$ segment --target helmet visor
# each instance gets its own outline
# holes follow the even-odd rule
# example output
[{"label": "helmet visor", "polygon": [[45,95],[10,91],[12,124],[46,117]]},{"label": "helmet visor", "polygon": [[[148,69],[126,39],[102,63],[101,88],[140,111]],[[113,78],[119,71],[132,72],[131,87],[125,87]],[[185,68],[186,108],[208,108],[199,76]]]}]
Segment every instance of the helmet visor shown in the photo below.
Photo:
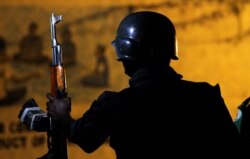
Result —
[{"label": "helmet visor", "polygon": [[127,38],[118,38],[113,41],[112,40],[112,44],[114,47],[116,52],[117,58],[118,61],[129,60],[135,60],[136,58],[136,50],[137,52],[136,43],[135,44],[134,40]]}]

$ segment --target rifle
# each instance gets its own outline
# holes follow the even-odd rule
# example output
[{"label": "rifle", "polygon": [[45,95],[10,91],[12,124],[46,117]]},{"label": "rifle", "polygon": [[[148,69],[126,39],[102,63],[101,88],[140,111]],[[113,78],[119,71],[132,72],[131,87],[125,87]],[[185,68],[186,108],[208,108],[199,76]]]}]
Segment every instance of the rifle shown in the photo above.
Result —
[{"label": "rifle", "polygon": [[[62,132],[59,127],[59,123],[55,121],[37,105],[34,99],[32,98],[25,103],[22,108],[18,116],[22,123],[26,124],[29,128],[29,129],[41,132],[47,132],[47,139],[48,153],[38,159],[67,159],[67,140]],[[56,38],[56,24],[62,20],[62,15],[58,16],[57,17],[53,12],[50,19],[51,34],[52,50],[52,62],[50,67],[51,77],[51,94],[55,97],[59,98],[63,98],[67,97],[66,86],[66,76],[64,67],[62,59],[62,54],[61,47]]]},{"label": "rifle", "polygon": [[[62,15],[58,16],[54,15],[54,13],[52,13],[52,15],[50,19],[51,35],[52,49],[52,55],[51,74],[51,94],[55,97],[59,98],[63,98],[67,97],[66,88],[66,79],[65,72],[62,59],[62,55],[60,43],[59,45],[56,38],[56,27],[55,25],[62,20]],[[48,142],[49,153],[51,152],[53,156],[53,159],[67,159],[67,142],[66,138],[62,132],[60,130],[59,126],[56,122],[52,120],[51,125],[51,129],[49,129],[48,134]],[[49,138],[51,137],[51,140]],[[49,143],[51,141],[53,142]]]}]

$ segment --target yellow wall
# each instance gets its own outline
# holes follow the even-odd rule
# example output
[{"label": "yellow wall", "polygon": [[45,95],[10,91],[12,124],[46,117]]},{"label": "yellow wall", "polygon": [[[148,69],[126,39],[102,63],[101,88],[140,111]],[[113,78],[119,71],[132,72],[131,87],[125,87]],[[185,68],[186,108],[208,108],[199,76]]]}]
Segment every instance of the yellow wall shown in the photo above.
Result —
[{"label": "yellow wall", "polygon": [[[76,1],[60,0],[53,1],[49,0],[38,1],[30,0],[9,0],[0,2],[0,12],[1,16],[0,27],[0,33],[6,40],[8,45],[7,52],[12,57],[18,50],[18,44],[22,36],[26,33],[29,22],[33,21],[37,21],[39,25],[39,33],[43,40],[45,48],[43,53],[50,58],[51,54],[49,19],[52,12],[63,15],[64,19],[58,26],[59,32],[63,24],[68,24],[71,28],[73,35],[73,39],[77,48],[77,66],[72,68],[66,68],[67,73],[68,91],[72,97],[74,118],[80,117],[82,113],[88,108],[90,103],[98,94],[107,89],[117,91],[127,86],[128,77],[123,74],[123,68],[115,59],[114,51],[110,43],[114,38],[116,28],[120,21],[128,12],[128,7],[132,5],[135,10],[152,10],[160,12],[171,18],[176,26],[179,45],[179,52],[180,60],[171,62],[172,66],[188,80],[199,81],[206,81],[213,85],[219,83],[221,88],[222,94],[233,118],[235,118],[237,111],[237,107],[242,101],[248,97],[250,93],[249,59],[250,23],[249,19],[250,9],[250,3],[232,0],[224,1],[211,1],[207,0],[199,1],[188,1],[184,0],[176,1],[163,1],[147,0],[143,1],[111,0],[74,0]],[[45,142],[35,147],[32,141],[36,138],[46,139],[44,134],[29,132],[25,130],[12,130],[18,121],[17,116],[22,104],[28,99],[32,97],[36,99],[39,105],[44,109],[46,100],[45,94],[50,90],[48,66],[19,66],[12,64],[13,68],[18,75],[25,73],[37,71],[42,74],[41,79],[34,78],[30,79],[24,83],[28,90],[26,97],[16,104],[3,106],[0,107],[0,129],[2,124],[4,128],[0,133],[0,152],[1,159],[14,159],[19,157],[30,159],[38,157],[47,152],[47,148]],[[94,54],[95,48],[98,43],[103,43],[107,48],[107,53],[110,69],[110,86],[102,88],[94,88],[81,86],[79,80],[93,70],[95,62]],[[97,159],[114,158],[114,152],[105,144],[98,151],[90,155],[83,152],[77,147],[73,145],[69,145],[69,158],[95,158]],[[1,143],[2,142],[12,142],[12,146],[8,148]],[[22,140],[23,136],[26,139],[24,147]]]}]

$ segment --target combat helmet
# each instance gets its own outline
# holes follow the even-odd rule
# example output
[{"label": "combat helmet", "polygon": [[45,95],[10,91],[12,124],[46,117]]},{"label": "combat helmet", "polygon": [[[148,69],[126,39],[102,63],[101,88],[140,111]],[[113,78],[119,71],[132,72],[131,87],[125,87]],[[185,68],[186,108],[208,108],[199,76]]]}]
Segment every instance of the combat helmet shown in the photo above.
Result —
[{"label": "combat helmet", "polygon": [[122,61],[143,61],[165,59],[163,58],[178,60],[178,52],[176,35],[176,31],[174,26],[170,19],[164,15],[156,12],[150,11],[138,11],[140,12],[135,12],[128,15],[121,21],[118,27],[116,34],[116,38],[112,42],[112,44],[115,48],[117,56],[117,60]]}]

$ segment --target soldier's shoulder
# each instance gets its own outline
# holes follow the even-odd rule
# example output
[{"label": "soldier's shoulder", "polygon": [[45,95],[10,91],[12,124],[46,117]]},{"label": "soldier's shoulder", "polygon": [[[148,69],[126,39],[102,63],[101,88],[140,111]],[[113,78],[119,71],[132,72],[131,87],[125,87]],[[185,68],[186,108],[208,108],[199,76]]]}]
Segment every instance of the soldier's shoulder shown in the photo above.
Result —
[{"label": "soldier's shoulder", "polygon": [[218,83],[214,85],[211,84],[207,82],[198,82],[194,81],[182,80],[182,85],[183,87],[187,87],[194,90],[205,91],[210,91],[220,93],[220,85]]},{"label": "soldier's shoulder", "polygon": [[116,96],[117,96],[118,92],[112,91],[103,91],[98,97],[97,99],[100,101],[107,100]]}]

